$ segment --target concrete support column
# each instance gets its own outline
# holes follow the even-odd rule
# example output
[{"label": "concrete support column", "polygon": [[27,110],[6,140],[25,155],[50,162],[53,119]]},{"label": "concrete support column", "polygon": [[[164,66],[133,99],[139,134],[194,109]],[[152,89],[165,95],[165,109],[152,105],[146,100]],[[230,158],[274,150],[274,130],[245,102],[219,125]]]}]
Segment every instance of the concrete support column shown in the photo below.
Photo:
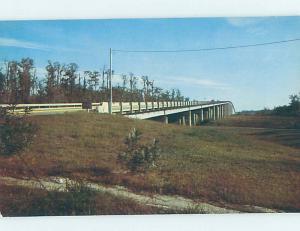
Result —
[{"label": "concrete support column", "polygon": [[204,118],[204,111],[203,110],[205,109],[201,109],[201,118],[200,122],[203,122]]},{"label": "concrete support column", "polygon": [[223,118],[223,112],[222,114],[223,110],[223,105],[220,105],[220,118]]},{"label": "concrete support column", "polygon": [[138,104],[139,112],[141,112],[141,102],[139,100]]},{"label": "concrete support column", "polygon": [[164,119],[165,124],[168,124],[168,116],[166,115],[165,114]]},{"label": "concrete support column", "polygon": [[120,113],[122,116],[123,112],[123,104],[124,103],[120,102]]},{"label": "concrete support column", "polygon": [[189,110],[188,115],[188,120],[189,126],[192,126],[192,114],[191,110]]},{"label": "concrete support column", "polygon": [[213,120],[216,120],[216,108],[217,107],[213,106]]},{"label": "concrete support column", "polygon": [[194,120],[193,124],[194,126],[197,125],[197,114],[198,113],[194,112],[194,118],[193,116]]},{"label": "concrete support column", "polygon": [[225,115],[228,116],[228,104],[226,104],[225,111]]},{"label": "concrete support column", "polygon": [[178,124],[181,125],[182,124],[180,115],[178,118]]},{"label": "concrete support column", "polygon": [[182,117],[182,125],[186,125],[186,122],[184,114]]},{"label": "concrete support column", "polygon": [[222,105],[222,118],[226,117],[225,116],[225,115],[224,111],[225,107],[226,106]]}]

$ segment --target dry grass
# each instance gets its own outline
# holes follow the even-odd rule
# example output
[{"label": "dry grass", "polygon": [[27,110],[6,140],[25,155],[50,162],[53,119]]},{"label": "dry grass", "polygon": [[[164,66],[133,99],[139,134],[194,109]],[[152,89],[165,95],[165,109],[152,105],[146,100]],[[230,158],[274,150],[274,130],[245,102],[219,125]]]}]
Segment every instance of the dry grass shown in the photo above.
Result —
[{"label": "dry grass", "polygon": [[208,124],[215,125],[224,126],[228,126],[243,127],[264,128],[268,128],[289,129],[300,129],[300,117],[286,116],[280,116],[260,115],[233,115],[235,116],[228,117],[222,120],[214,121],[212,121]]},{"label": "dry grass", "polygon": [[[161,123],[150,121],[132,120],[118,116],[80,113],[31,117],[40,125],[40,131],[34,143],[23,155],[40,176],[61,175],[76,179],[76,178],[87,179],[105,184],[116,184],[126,186],[133,190],[166,194],[177,194],[203,201],[208,201],[218,204],[226,203],[237,204],[246,204],[285,210],[286,211],[300,211],[300,150],[260,139],[255,136],[246,135],[241,129],[236,128],[230,129],[215,127],[196,127],[192,128],[174,125],[165,125]],[[124,148],[123,140],[133,126],[141,130],[143,134],[142,142],[147,142],[154,137],[159,139],[162,150],[162,157],[160,161],[160,167],[143,174],[133,174],[128,172],[117,162],[117,156]],[[0,174],[21,177],[28,175],[28,171],[20,163],[17,158],[0,158]]]},{"label": "dry grass", "polygon": [[253,115],[239,115],[229,117],[223,120],[215,121],[210,122],[209,125],[217,126],[222,127],[233,128],[243,134],[248,135],[254,136],[258,139],[261,139],[275,143],[279,143],[291,147],[300,148],[300,117],[284,116],[275,116]]},{"label": "dry grass", "polygon": [[80,200],[82,201],[76,201],[78,205],[74,207],[73,197],[67,192],[56,192],[46,193],[45,191],[37,189],[33,189],[17,186],[0,185],[0,210],[3,216],[52,216],[89,215],[112,215],[135,214],[143,214],[164,213],[162,209],[141,205],[131,200],[127,199],[118,198],[107,193],[93,192],[86,201]]}]

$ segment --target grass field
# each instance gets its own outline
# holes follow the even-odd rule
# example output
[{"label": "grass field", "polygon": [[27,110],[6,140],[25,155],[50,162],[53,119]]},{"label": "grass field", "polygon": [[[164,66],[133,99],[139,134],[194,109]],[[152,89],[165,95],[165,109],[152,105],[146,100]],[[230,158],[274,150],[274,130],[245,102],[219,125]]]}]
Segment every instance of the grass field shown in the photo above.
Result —
[{"label": "grass field", "polygon": [[[262,139],[258,133],[241,122],[244,118],[238,118],[234,117],[212,126],[185,127],[171,124],[167,125],[152,121],[133,120],[122,117],[88,113],[72,113],[61,115],[37,116],[30,118],[40,126],[39,132],[34,142],[22,155],[40,177],[49,176],[64,176],[73,179],[82,179],[107,185],[123,185],[136,192],[179,195],[201,201],[232,208],[237,208],[242,205],[253,205],[281,210],[289,212],[300,211],[300,146],[287,144],[272,138]],[[155,137],[160,141],[162,156],[159,162],[159,166],[144,173],[131,173],[118,162],[117,157],[125,148],[124,138],[133,127],[137,128],[143,133],[141,142],[148,143]],[[31,174],[17,157],[12,158],[0,158],[0,175],[23,178]],[[290,122],[289,117],[284,121],[276,119],[276,125],[268,125],[268,128],[285,128]],[[135,209],[137,205],[132,205],[129,213],[146,213],[144,208]],[[266,124],[260,119],[252,118],[251,127],[253,122],[257,120],[257,127]],[[0,199],[4,200],[3,190],[0,191]],[[119,207],[115,203],[112,207]],[[116,213],[116,209],[111,209]]]},{"label": "grass field", "polygon": [[246,135],[256,136],[257,139],[261,139],[275,143],[279,143],[284,145],[293,147],[300,148],[300,117],[275,116],[259,115],[246,115],[240,116],[236,115],[234,116],[228,117],[222,120],[208,122],[208,126],[209,125],[224,127],[236,129],[240,128],[240,132]]}]

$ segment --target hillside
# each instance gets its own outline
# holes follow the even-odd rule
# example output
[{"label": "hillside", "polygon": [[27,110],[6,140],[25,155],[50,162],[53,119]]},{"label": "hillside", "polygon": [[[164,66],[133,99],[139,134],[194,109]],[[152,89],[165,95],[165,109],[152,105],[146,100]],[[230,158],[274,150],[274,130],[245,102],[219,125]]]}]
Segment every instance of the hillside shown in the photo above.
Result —
[{"label": "hillside", "polygon": [[237,130],[245,135],[255,136],[256,138],[275,143],[296,148],[300,148],[300,117],[284,116],[258,115],[237,115],[229,117],[222,120],[209,122],[208,125],[212,126],[216,126],[229,129]]},{"label": "hillside", "polygon": [[[67,177],[75,180],[79,179],[108,186],[117,185],[126,187],[133,192],[146,194],[178,195],[201,202],[206,202],[223,207],[241,210],[247,205],[264,207],[284,211],[300,211],[300,190],[299,186],[300,178],[299,170],[300,162],[300,150],[294,147],[276,143],[272,140],[263,140],[256,136],[249,136],[244,129],[220,127],[186,127],[171,124],[167,125],[152,121],[133,120],[118,116],[88,113],[72,113],[61,115],[35,116],[30,118],[37,123],[40,128],[34,143],[21,155],[41,178],[54,177]],[[151,169],[145,173],[131,173],[118,161],[117,156],[125,149],[124,138],[133,127],[142,132],[142,143],[150,143],[154,137],[160,140],[161,156],[158,167]],[[26,179],[31,174],[17,157],[6,158],[0,157],[0,175]],[[127,210],[127,213],[143,213],[147,211],[144,207],[140,209]],[[0,200],[7,200],[2,191],[6,190],[0,190]],[[134,208],[138,207],[134,203]]]}]

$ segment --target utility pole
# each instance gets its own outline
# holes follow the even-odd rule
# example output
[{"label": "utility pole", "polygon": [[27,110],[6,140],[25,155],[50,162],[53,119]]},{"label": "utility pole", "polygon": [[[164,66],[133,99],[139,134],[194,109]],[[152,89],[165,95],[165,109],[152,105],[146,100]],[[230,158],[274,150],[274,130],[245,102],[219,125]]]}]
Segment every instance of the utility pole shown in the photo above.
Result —
[{"label": "utility pole", "polygon": [[112,114],[112,50],[110,47],[110,73],[109,84],[110,90],[109,105],[109,114]]}]

